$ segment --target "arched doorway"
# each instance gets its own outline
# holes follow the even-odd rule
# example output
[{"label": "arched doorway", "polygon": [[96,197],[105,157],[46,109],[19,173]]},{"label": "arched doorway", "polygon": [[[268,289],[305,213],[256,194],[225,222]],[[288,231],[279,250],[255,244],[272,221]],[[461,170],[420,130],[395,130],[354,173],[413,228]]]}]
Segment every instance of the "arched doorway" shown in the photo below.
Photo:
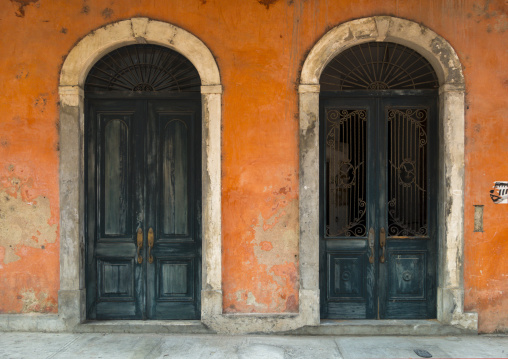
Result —
[{"label": "arched doorway", "polygon": [[410,319],[435,318],[436,310],[437,177],[439,140],[437,103],[438,80],[433,68],[425,58],[405,46],[389,42],[369,42],[346,49],[330,61],[321,74],[320,87],[320,271],[321,317],[328,319]]},{"label": "arched doorway", "polygon": [[85,81],[93,65],[107,54],[124,46],[136,44],[148,44],[159,45],[177,52],[190,61],[197,71],[200,79],[199,94],[201,109],[201,140],[207,145],[202,147],[201,156],[202,171],[201,184],[201,210],[202,265],[198,272],[201,277],[200,295],[203,299],[201,303],[201,320],[203,321],[221,308],[221,223],[220,164],[221,142],[220,138],[222,86],[218,67],[211,52],[201,40],[187,31],[170,24],[145,18],[134,18],[113,23],[95,30],[81,40],[71,49],[62,66],[59,89],[60,102],[60,261],[59,316],[69,330],[87,318],[86,261],[86,231],[87,217],[86,210],[85,153],[87,141],[84,134],[85,124]]},{"label": "arched doorway", "polygon": [[299,90],[300,164],[299,206],[300,210],[300,257],[301,281],[300,292],[309,294],[299,304],[312,309],[313,316],[309,322],[318,323],[320,315],[319,299],[322,295],[319,286],[319,175],[319,171],[320,115],[320,78],[324,69],[333,58],[350,47],[369,42],[392,42],[409,47],[424,57],[431,64],[437,75],[439,86],[439,104],[438,115],[440,168],[436,174],[438,184],[437,263],[437,290],[436,317],[442,323],[454,325],[471,330],[477,330],[477,313],[464,313],[463,247],[464,216],[463,212],[464,194],[464,107],[465,83],[459,58],[450,44],[443,38],[425,26],[408,20],[389,16],[375,16],[346,22],[331,29],[313,46],[305,60],[301,72]]},{"label": "arched doorway", "polygon": [[175,51],[158,45],[138,44],[121,47],[107,54],[91,68],[85,83],[86,190],[86,249],[87,319],[200,319],[201,217],[201,126],[200,76],[191,62]]}]

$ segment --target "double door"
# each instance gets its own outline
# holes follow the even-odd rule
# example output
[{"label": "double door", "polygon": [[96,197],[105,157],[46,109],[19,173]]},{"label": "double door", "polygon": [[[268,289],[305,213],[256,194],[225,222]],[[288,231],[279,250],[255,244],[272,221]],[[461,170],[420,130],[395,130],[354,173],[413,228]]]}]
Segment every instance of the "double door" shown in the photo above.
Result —
[{"label": "double door", "polygon": [[199,99],[131,99],[87,99],[86,138],[86,205],[87,209],[86,258],[87,319],[196,319],[200,317],[201,217],[201,112]]},{"label": "double door", "polygon": [[320,273],[321,317],[333,319],[387,319],[434,318],[436,314],[436,229],[438,163],[437,158],[438,141],[436,103],[436,94],[416,91],[409,93],[379,91],[370,93],[321,96],[320,163]]}]

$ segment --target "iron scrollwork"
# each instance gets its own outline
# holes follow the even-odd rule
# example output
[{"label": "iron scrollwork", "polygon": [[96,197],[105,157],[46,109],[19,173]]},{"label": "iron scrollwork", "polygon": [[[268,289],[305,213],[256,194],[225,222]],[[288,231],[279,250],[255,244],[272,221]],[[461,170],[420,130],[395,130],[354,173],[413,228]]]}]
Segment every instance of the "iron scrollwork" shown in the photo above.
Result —
[{"label": "iron scrollwork", "polygon": [[399,44],[387,42],[369,42],[349,48],[338,55],[326,66],[321,76],[320,83],[322,91],[367,90],[413,89],[438,89],[438,81],[434,70],[428,61],[414,50]]},{"label": "iron scrollwork", "polygon": [[198,72],[191,62],[182,55],[175,51],[161,46],[148,44],[137,44],[122,47],[110,52],[93,66],[88,75],[85,85],[85,92],[90,93],[98,93],[116,91],[139,92],[199,92],[201,83]]},{"label": "iron scrollwork", "polygon": [[366,223],[366,207],[365,159],[366,155],[365,142],[367,111],[363,109],[327,109],[326,161],[327,165],[327,215],[325,233],[326,237],[365,237],[367,232]]},{"label": "iron scrollwork", "polygon": [[389,137],[388,160],[390,167],[388,175],[389,198],[388,205],[388,232],[390,236],[418,237],[427,235],[427,204],[428,200],[427,189],[427,135],[426,131],[428,112],[427,108],[388,108],[387,115]]}]

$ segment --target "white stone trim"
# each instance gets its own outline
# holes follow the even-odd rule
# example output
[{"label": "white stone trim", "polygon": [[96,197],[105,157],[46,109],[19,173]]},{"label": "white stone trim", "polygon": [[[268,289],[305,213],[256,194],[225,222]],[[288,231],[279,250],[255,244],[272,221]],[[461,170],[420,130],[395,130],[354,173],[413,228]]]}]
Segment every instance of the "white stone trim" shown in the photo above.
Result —
[{"label": "white stone trim", "polygon": [[81,100],[84,96],[84,90],[78,86],[60,86],[59,88],[60,106],[68,106],[75,107],[79,106]]},{"label": "white stone trim", "polygon": [[170,48],[180,53],[192,62],[196,68],[201,78],[202,85],[220,85],[220,77],[218,67],[212,54],[203,42],[187,31],[165,22],[151,20],[147,18],[135,18],[121,21],[99,28],[79,41],[68,55],[62,67],[60,79],[60,86],[78,86],[82,88],[88,72],[93,65],[108,52],[125,45],[139,43],[152,43]]},{"label": "white stone trim", "polygon": [[298,91],[300,94],[305,93],[319,93],[320,91],[320,85],[314,85],[304,84],[300,84],[298,88]]},{"label": "white stone trim", "polygon": [[[311,50],[303,65],[299,89],[300,123],[300,232],[301,290],[311,288],[315,290],[319,276],[318,248],[319,236],[319,184],[317,178],[319,171],[319,94],[315,91],[324,68],[333,58],[346,49],[362,43],[374,41],[388,41],[402,44],[417,51],[429,61],[435,69],[440,85],[440,136],[441,148],[440,152],[441,164],[439,196],[438,281],[437,316],[442,323],[454,325],[477,331],[478,318],[476,313],[465,313],[463,300],[464,292],[463,267],[464,235],[464,99],[464,78],[460,61],[452,46],[443,38],[423,25],[403,19],[387,16],[376,16],[347,22],[332,29],[323,36]],[[319,320],[319,299],[305,304],[301,299],[300,306],[311,306],[317,314],[314,322]]]},{"label": "white stone trim", "polygon": [[201,86],[201,93],[204,94],[222,94],[222,86],[220,85],[204,85],[206,86]]},{"label": "white stone trim", "polygon": [[[222,90],[218,66],[212,54],[203,42],[189,32],[170,24],[145,18],[135,18],[121,21],[99,28],[82,39],[74,46],[65,60],[61,71],[59,91],[60,97],[60,271],[59,316],[66,328],[70,329],[85,320],[85,277],[84,255],[85,241],[84,236],[85,222],[84,199],[84,103],[83,86],[89,70],[95,63],[107,53],[124,45],[138,43],[152,43],[170,48],[180,53],[192,62],[200,75],[202,99],[202,174],[203,247],[202,252],[202,318],[204,322],[209,312],[222,313],[221,226],[221,112]],[[206,293],[210,291],[219,294],[210,300]]]}]

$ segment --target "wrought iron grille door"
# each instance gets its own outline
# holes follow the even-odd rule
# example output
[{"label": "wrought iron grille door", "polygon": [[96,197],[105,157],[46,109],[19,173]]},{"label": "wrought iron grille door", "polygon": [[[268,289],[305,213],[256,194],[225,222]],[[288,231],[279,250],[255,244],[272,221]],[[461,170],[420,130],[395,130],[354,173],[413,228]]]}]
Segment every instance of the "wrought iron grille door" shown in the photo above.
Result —
[{"label": "wrought iron grille door", "polygon": [[334,319],[353,318],[433,318],[436,314],[436,231],[438,160],[437,77],[430,63],[415,51],[402,45],[388,42],[369,42],[347,49],[331,60],[321,75],[320,116],[320,273],[321,317]]},{"label": "wrought iron grille door", "polygon": [[363,93],[321,96],[321,184],[320,189],[321,224],[320,257],[321,271],[320,276],[322,317],[338,319],[349,318],[434,318],[435,305],[436,181],[437,173],[436,98],[432,93],[390,94],[377,92]]}]

